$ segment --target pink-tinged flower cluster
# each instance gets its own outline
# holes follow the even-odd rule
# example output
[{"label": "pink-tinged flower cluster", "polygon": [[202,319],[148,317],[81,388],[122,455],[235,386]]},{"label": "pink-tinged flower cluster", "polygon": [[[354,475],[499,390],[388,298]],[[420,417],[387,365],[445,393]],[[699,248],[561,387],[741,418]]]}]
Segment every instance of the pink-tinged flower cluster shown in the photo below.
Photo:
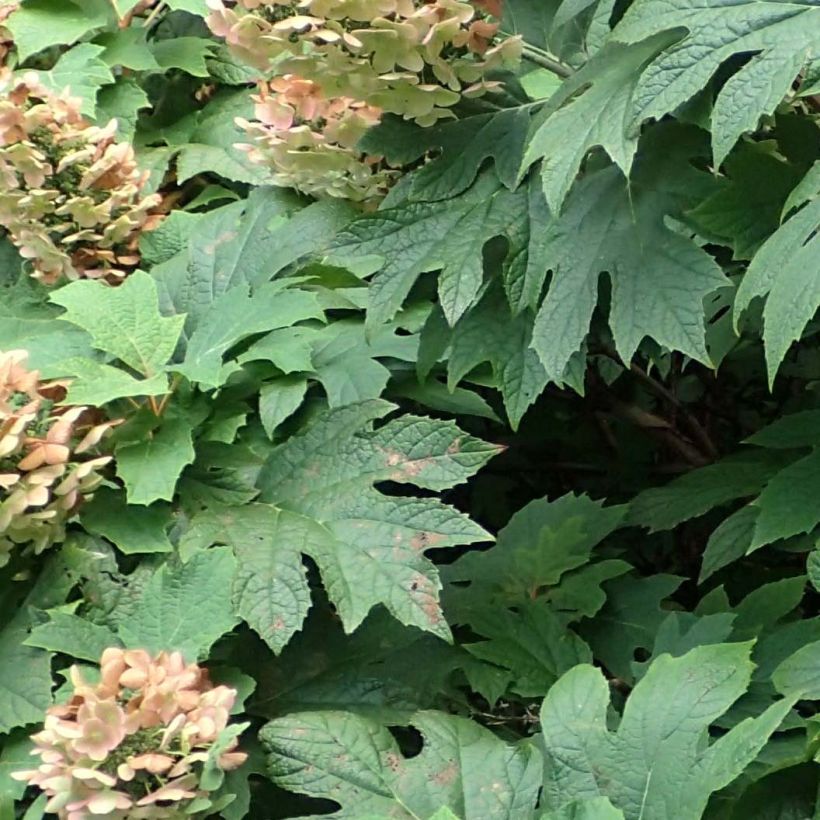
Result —
[{"label": "pink-tinged flower cluster", "polygon": [[140,262],[137,247],[140,233],[157,225],[160,197],[141,195],[149,174],[138,169],[131,144],[115,142],[116,119],[101,127],[89,125],[80,112],[80,101],[64,94],[54,94],[43,86],[34,72],[15,78],[10,71],[0,69],[0,223],[24,258],[30,261],[34,276],[47,284],[84,277],[118,281]]},{"label": "pink-tinged flower cluster", "polygon": [[195,664],[186,664],[179,653],[162,653],[152,658],[146,651],[108,648],[101,658],[101,682],[94,686],[87,684],[76,667],[70,671],[75,694],[66,705],[49,707],[43,731],[31,737],[42,763],[34,770],[14,773],[14,777],[40,789],[50,797],[45,810],[64,820],[132,820],[206,816],[215,809],[201,781],[205,765],[223,772],[239,767],[247,757],[236,749],[235,728],[227,725],[237,692],[226,686],[212,686],[206,671]]},{"label": "pink-tinged flower cluster", "polygon": [[521,40],[512,37],[496,43],[497,25],[484,18],[474,5],[460,0],[298,0],[294,2],[249,0],[207,0],[211,12],[207,19],[212,32],[224,38],[235,54],[264,71],[275,63],[277,73],[291,73],[317,84],[326,98],[351,98],[426,126],[453,115],[451,108],[463,96],[480,96],[499,84],[485,80],[487,72],[517,63],[521,52]]},{"label": "pink-tinged flower cluster", "polygon": [[55,406],[65,395],[67,382],[41,383],[38,372],[26,368],[28,353],[23,350],[0,351],[0,565],[6,564],[15,545],[26,545],[36,553],[63,539],[65,523],[91,495],[102,479],[100,470],[111,461],[109,456],[88,456],[117,422],[101,420],[94,409],[82,406]]},{"label": "pink-tinged flower cluster", "polygon": [[237,120],[252,142],[241,146],[253,161],[272,169],[275,182],[314,195],[327,195],[359,201],[378,201],[398,175],[379,157],[367,156],[356,147],[367,129],[378,123],[384,113],[392,113],[425,127],[455,116],[451,108],[463,97],[479,97],[499,84],[487,79],[488,72],[517,63],[522,50],[519,37],[497,41],[498,25],[487,18],[485,10],[499,10],[499,0],[485,0],[481,7],[459,0],[209,0],[208,25],[240,59],[275,77],[256,98],[255,120]]},{"label": "pink-tinged flower cluster", "polygon": [[363,155],[356,146],[367,130],[379,121],[379,111],[364,103],[343,96],[330,100],[324,97],[316,83],[289,74],[260,85],[260,94],[254,97],[256,120],[237,120],[252,142],[236,147],[246,152],[252,161],[272,167],[276,184],[294,188],[308,195],[326,195],[357,201],[368,201],[384,196],[397,172],[388,168],[380,158]]}]

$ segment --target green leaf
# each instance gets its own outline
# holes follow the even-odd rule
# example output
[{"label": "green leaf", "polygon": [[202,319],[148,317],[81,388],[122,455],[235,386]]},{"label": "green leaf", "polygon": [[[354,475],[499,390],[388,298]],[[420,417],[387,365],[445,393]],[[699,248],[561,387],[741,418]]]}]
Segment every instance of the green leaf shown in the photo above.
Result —
[{"label": "green leaf", "polygon": [[790,211],[797,208],[820,195],[820,160],[817,160],[790,193],[783,208],[781,216],[785,218]]},{"label": "green leaf", "polygon": [[529,312],[513,316],[503,295],[496,289],[488,292],[481,302],[455,325],[452,332],[452,347],[447,363],[448,386],[452,389],[476,367],[484,362],[490,362],[497,387],[501,392],[512,430],[516,430],[526,412],[542,392],[548,381],[547,373],[536,353],[530,346],[532,327],[532,317]]},{"label": "green leaf", "polygon": [[602,673],[591,666],[578,666],[563,677],[548,693],[540,714],[547,758],[544,799],[549,807],[558,808],[574,800],[607,796],[628,820],[650,817],[662,820],[700,820],[711,794],[727,785],[750,764],[792,705],[788,700],[774,704],[758,718],[748,719],[708,746],[708,727],[746,691],[753,666],[749,658],[751,644],[727,644],[699,647],[676,659],[666,654],[655,660],[629,697],[616,732],[607,730],[608,685]]},{"label": "green leaf", "polygon": [[451,389],[435,379],[429,379],[421,383],[413,376],[392,385],[391,393],[418,403],[429,408],[453,415],[471,415],[488,419],[497,422],[501,421],[488,402],[475,392],[457,387]]},{"label": "green leaf", "polygon": [[658,574],[643,578],[624,576],[607,582],[605,586],[607,599],[604,606],[593,619],[583,623],[578,631],[591,647],[595,658],[602,662],[611,673],[628,682],[633,680],[632,664],[637,649],[650,650],[654,644],[656,634],[666,615],[661,603],[680,586],[683,579],[677,576],[665,574]]},{"label": "green leaf", "polygon": [[736,617],[734,628],[734,638],[749,639],[758,637],[763,631],[769,628],[788,615],[798,606],[805,592],[806,579],[802,576],[794,576],[762,585],[754,589],[735,607]]},{"label": "green leaf", "polygon": [[499,533],[494,547],[489,551],[469,553],[447,568],[447,579],[451,582],[470,582],[480,588],[479,601],[489,598],[488,588],[503,596],[503,600],[511,606],[536,598],[539,593],[558,584],[564,574],[589,562],[594,547],[616,529],[624,518],[624,506],[606,507],[584,495],[568,494],[552,501],[545,498],[531,502],[517,512]]},{"label": "green leaf", "polygon": [[588,175],[578,184],[567,201],[563,216],[547,228],[548,267],[554,271],[551,285],[535,321],[532,344],[552,380],[560,380],[572,355],[579,350],[587,335],[597,300],[599,280],[603,271],[608,273],[612,288],[609,322],[617,351],[624,362],[629,362],[645,336],[708,365],[709,359],[705,344],[704,297],[727,282],[720,268],[708,254],[687,237],[671,230],[664,221],[667,197],[635,182],[629,186],[616,168],[609,168]]},{"label": "green leaf", "polygon": [[232,547],[237,558],[237,571],[233,586],[233,600],[237,612],[275,652],[280,652],[301,627],[310,607],[310,594],[301,556],[322,548],[328,540],[328,533],[318,522],[297,514],[263,504],[253,504],[243,508],[208,511],[194,519],[193,531],[186,535],[186,545],[194,539],[200,542],[223,543]]},{"label": "green leaf", "polygon": [[288,418],[301,406],[308,388],[308,382],[305,377],[296,375],[287,375],[270,382],[263,384],[260,390],[259,407],[260,420],[269,438],[273,439],[276,427]]},{"label": "green leaf", "polygon": [[441,270],[438,286],[440,300],[448,321],[453,324],[477,300],[483,279],[483,247],[494,236],[506,236],[512,245],[518,247],[522,224],[527,225],[527,203],[525,194],[511,192],[501,186],[491,173],[481,176],[474,186],[457,198],[439,203],[408,203],[361,217],[339,234],[331,247],[329,261],[334,264],[349,265],[365,264],[380,271],[371,281],[369,289],[368,322],[374,327],[393,319],[417,279],[424,272]]},{"label": "green leaf", "polygon": [[150,106],[150,101],[147,95],[134,79],[129,77],[119,77],[115,83],[100,90],[97,99],[97,116],[100,121],[116,119],[118,123],[117,137],[124,142],[133,140],[140,110]]},{"label": "green leaf", "polygon": [[753,144],[750,148],[745,146],[727,158],[724,168],[730,184],[701,203],[687,214],[705,234],[718,238],[725,244],[732,244],[734,259],[750,259],[763,242],[780,226],[780,215],[790,191],[795,187],[799,177],[796,170],[777,157]]},{"label": "green leaf", "polygon": [[205,16],[208,12],[205,0],[166,0],[166,4],[170,10],[183,11],[200,16]]},{"label": "green leaf", "polygon": [[817,230],[820,220],[820,198],[808,204],[768,238],[755,255],[739,287],[735,304],[735,325],[755,297],[767,297],[763,313],[763,334],[769,383],[773,384],[775,376],[792,343],[798,339],[820,305],[820,292],[818,272],[818,249],[820,245]]},{"label": "green leaf", "polygon": [[433,160],[410,177],[410,199],[417,201],[437,201],[458,196],[472,185],[485,162],[492,158],[498,179],[508,188],[515,188],[532,112],[531,106],[516,106],[510,108],[476,113],[440,123],[430,128],[420,128],[395,117],[385,117],[379,125],[369,130],[359,144],[363,151],[387,157],[389,161],[408,165],[436,148],[442,153]]},{"label": "green leaf", "polygon": [[227,90],[216,94],[198,116],[198,122],[190,138],[189,143],[182,146],[177,157],[177,170],[178,182],[182,183],[202,173],[215,174],[230,180],[255,185],[263,185],[271,180],[271,175],[258,165],[252,164],[245,154],[234,149],[235,144],[242,141],[243,134],[235,124],[236,117],[253,120],[253,103],[245,89]]},{"label": "green leaf", "polygon": [[632,668],[636,679],[642,678],[654,658],[667,654],[673,657],[679,657],[699,646],[724,643],[732,637],[735,614],[728,612],[722,612],[703,615],[674,611],[669,613],[659,625],[651,651],[651,657],[645,661],[633,661]]},{"label": "green leaf", "polygon": [[435,499],[384,495],[372,486],[385,480],[432,490],[444,490],[467,479],[498,451],[496,447],[464,434],[453,424],[409,415],[398,418],[373,431],[373,421],[387,415],[393,406],[383,401],[372,401],[333,410],[314,420],[307,429],[273,450],[259,475],[260,500],[313,519],[325,527],[330,535],[323,544],[310,544],[310,557],[318,564],[326,588],[348,632],[357,628],[372,607],[381,602],[399,621],[448,637],[450,632],[439,610],[438,599],[440,586],[437,570],[424,555],[425,550],[469,543],[488,538],[482,529],[458,512]]},{"label": "green leaf", "polygon": [[233,601],[237,612],[275,652],[280,652],[300,629],[311,605],[311,599],[302,555],[326,549],[333,539],[328,530],[316,521],[289,511],[262,504],[252,504],[244,507],[207,510],[195,517],[180,547],[186,549],[203,548],[215,543],[228,545],[233,549],[237,562],[237,570],[232,589]]},{"label": "green leaf", "polygon": [[419,708],[433,708],[440,700],[442,691],[450,691],[448,682],[454,671],[464,663],[464,655],[460,650],[427,633],[401,625],[383,608],[375,609],[353,634],[345,634],[338,618],[329,607],[316,607],[311,612],[302,629],[279,655],[265,664],[260,676],[260,687],[254,698],[254,712],[271,718],[299,711],[334,710],[353,712],[386,721],[391,725],[400,724]]},{"label": "green leaf", "polygon": [[662,487],[645,490],[634,499],[630,507],[629,522],[647,527],[652,532],[671,529],[680,523],[704,514],[714,508],[734,500],[753,496],[759,493],[771,478],[794,459],[794,454],[761,451],[736,453],[715,463],[688,473]]},{"label": "green leaf", "polygon": [[382,813],[404,820],[432,816],[443,804],[462,818],[517,818],[531,815],[540,785],[540,756],[534,746],[525,741],[512,746],[495,737],[490,731],[464,718],[433,712],[420,712],[412,717],[412,726],[422,735],[422,751],[411,758],[404,757],[389,730],[374,721],[342,712],[298,713],[272,721],[259,734],[267,753],[269,774],[280,787],[315,797],[330,798],[341,805],[336,818],[360,818],[365,812]]},{"label": "green leaf", "polygon": [[115,289],[100,282],[84,281],[73,282],[52,294],[51,301],[67,309],[61,318],[76,325],[89,333],[96,347],[115,357],[145,376],[152,376],[164,366],[171,356],[177,343],[185,320],[185,316],[162,317],[159,312],[156,283],[148,274],[137,270]]},{"label": "green leaf", "polygon": [[237,564],[229,549],[215,548],[195,555],[184,565],[164,565],[156,570],[141,590],[131,615],[119,624],[119,635],[126,647],[147,649],[151,653],[178,650],[192,661],[206,656],[207,651],[216,640],[234,627],[238,620],[225,591],[230,588]]},{"label": "green leaf", "polygon": [[656,54],[670,39],[662,34],[634,45],[610,44],[564,82],[543,112],[537,116],[522,164],[522,174],[534,163],[541,161],[541,176],[547,203],[553,212],[559,212],[587,153],[595,147],[602,147],[625,176],[629,175],[638,144],[639,130],[627,128],[634,90],[642,66]]},{"label": "green leaf", "polygon": [[391,375],[390,370],[379,359],[387,358],[414,363],[417,355],[418,339],[413,335],[397,335],[398,324],[393,323],[375,328],[370,334],[365,333],[364,322],[357,320],[335,320],[316,333],[312,344],[311,357],[312,365],[311,369],[326,391],[330,408],[381,397]]},{"label": "green leaf", "polygon": [[68,655],[77,659],[98,663],[105,648],[119,646],[119,640],[116,634],[106,627],[91,622],[74,614],[59,611],[49,613],[50,619],[47,623],[35,627],[24,643],[26,645]]},{"label": "green leaf", "polygon": [[746,505],[728,517],[712,532],[707,543],[699,579],[700,584],[717,571],[745,555],[751,549],[755,525],[759,512],[758,507],[751,505]]},{"label": "green leaf", "polygon": [[787,466],[771,479],[753,504],[759,508],[750,549],[754,549],[779,539],[810,532],[820,521],[820,512],[814,503],[820,483],[820,450],[814,450],[811,454]]},{"label": "green leaf", "polygon": [[52,366],[61,376],[73,376],[66,398],[67,401],[77,404],[100,406],[116,399],[143,396],[158,396],[168,392],[169,384],[167,373],[159,373],[147,379],[137,379],[121,368],[106,364],[87,358],[72,357]]},{"label": "green leaf", "polygon": [[820,640],[804,645],[779,665],[773,673],[773,682],[778,692],[786,696],[797,696],[803,699],[816,700],[820,698]]},{"label": "green leaf", "polygon": [[148,507],[139,507],[125,503],[122,493],[103,487],[95,492],[93,499],[81,508],[81,523],[87,531],[106,538],[125,554],[171,552],[173,548],[166,532],[171,523],[171,509],[167,504],[156,503]]},{"label": "green leaf", "polygon": [[547,601],[543,600],[522,602],[514,612],[496,607],[487,607],[480,618],[471,617],[471,627],[487,640],[466,644],[465,648],[476,657],[510,671],[512,679],[511,690],[523,697],[538,697],[548,690],[563,673],[580,663],[592,663],[592,654],[588,646],[573,632],[566,627]]},{"label": "green leaf", "polygon": [[253,343],[238,359],[241,364],[260,360],[269,361],[285,374],[289,374],[313,371],[313,355],[312,350],[317,334],[317,328],[301,326],[271,332],[257,342]]},{"label": "green leaf", "polygon": [[624,814],[613,806],[607,797],[595,797],[567,803],[560,808],[540,815],[540,820],[624,820]]},{"label": "green leaf", "polygon": [[51,318],[47,315],[19,317],[0,315],[0,349],[5,350],[23,348],[29,352],[29,365],[33,368],[40,370],[44,377],[49,378],[68,375],[62,365],[63,361],[81,357],[93,356],[94,352],[87,333],[67,323]]},{"label": "green leaf", "polygon": [[20,61],[24,61],[33,54],[56,45],[71,45],[84,35],[105,25],[108,21],[108,16],[101,13],[89,14],[87,8],[82,8],[70,0],[28,0],[8,18],[6,26],[12,33]]},{"label": "green leaf", "polygon": [[45,710],[51,703],[51,654],[41,649],[24,645],[24,641],[28,637],[30,625],[28,615],[23,610],[0,630],[0,691],[0,735],[17,727],[42,722]]},{"label": "green leaf", "polygon": [[156,62],[162,70],[180,69],[196,77],[209,77],[206,57],[210,56],[214,48],[214,44],[207,40],[199,37],[187,37],[183,36],[160,40],[156,40],[151,43],[151,51]]},{"label": "green leaf", "polygon": [[115,455],[117,474],[125,484],[129,504],[149,505],[158,500],[172,501],[176,485],[183,468],[194,460],[193,433],[190,422],[182,418],[172,418],[164,420],[161,426],[144,441],[118,446]]},{"label": "green leaf", "polygon": [[119,66],[137,71],[146,71],[159,70],[160,67],[149,48],[146,29],[140,26],[119,29],[114,32],[105,32],[96,37],[94,42],[104,48],[101,58],[110,67]]},{"label": "green leaf", "polygon": [[250,294],[247,285],[235,286],[223,294],[212,303],[188,341],[185,360],[173,369],[205,387],[218,387],[222,382],[221,373],[224,353],[235,344],[252,335],[288,326],[307,319],[323,319],[323,314],[313,293],[288,287],[284,282],[266,284]]},{"label": "green leaf", "polygon": [[[26,788],[26,784],[11,778],[11,774],[16,771],[22,771],[29,767],[32,761],[31,752],[34,746],[26,731],[17,730],[4,738],[0,747],[0,795],[5,795],[13,801],[21,799]],[[11,817],[14,818],[13,811]]]},{"label": "green leaf", "polygon": [[781,449],[788,449],[806,447],[813,447],[820,442],[820,410],[806,410],[801,412],[791,413],[780,417],[753,435],[746,439],[746,443],[768,448]]},{"label": "green leaf", "polygon": [[632,5],[613,33],[614,40],[636,43],[658,32],[676,32],[677,41],[651,62],[640,78],[634,101],[635,120],[658,118],[676,109],[705,87],[720,66],[736,55],[753,54],[752,58],[738,69],[718,93],[711,119],[714,160],[718,167],[743,131],[754,130],[762,114],[771,113],[789,90],[794,79],[816,44],[820,26],[818,10],[813,0],[798,0],[785,6],[775,0],[717,0],[705,4],[692,0],[669,4],[661,0],[640,0]]},{"label": "green leaf", "polygon": [[177,223],[174,242],[182,242],[182,249],[153,268],[152,275],[157,281],[163,313],[186,314],[185,336],[189,338],[217,298],[235,286],[263,284],[279,271],[272,261],[283,235],[290,231],[289,217],[298,206],[298,199],[290,192],[274,188],[260,188],[253,191],[247,200],[222,207],[200,217],[193,217]]},{"label": "green leaf", "polygon": [[63,53],[51,70],[36,72],[45,87],[56,93],[60,93],[68,89],[71,96],[80,98],[82,102],[81,111],[87,118],[94,118],[96,114],[98,92],[102,86],[113,83],[115,79],[106,63],[101,57],[104,50],[102,46],[86,43],[82,43]]}]

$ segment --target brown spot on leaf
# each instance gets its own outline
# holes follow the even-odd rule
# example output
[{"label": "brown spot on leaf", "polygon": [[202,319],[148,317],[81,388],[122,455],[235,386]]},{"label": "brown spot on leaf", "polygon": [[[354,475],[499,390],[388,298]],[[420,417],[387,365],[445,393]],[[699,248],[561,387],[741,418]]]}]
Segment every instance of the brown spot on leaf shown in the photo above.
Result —
[{"label": "brown spot on leaf", "polygon": [[447,453],[451,455],[459,453],[461,450],[461,446],[462,438],[458,437],[449,445],[447,449]]},{"label": "brown spot on leaf", "polygon": [[388,753],[385,758],[387,766],[391,769],[394,773],[399,771],[401,764],[402,760],[400,756],[394,753]]},{"label": "brown spot on leaf", "polygon": [[443,619],[439,604],[436,585],[429,579],[421,573],[416,573],[409,585],[409,590],[416,603],[423,611],[427,620],[431,626],[436,626],[440,624]]},{"label": "brown spot on leaf", "polygon": [[439,772],[432,777],[433,781],[438,784],[444,786],[450,785],[456,780],[458,773],[458,768],[455,762],[451,762]]},{"label": "brown spot on leaf", "polygon": [[422,552],[437,545],[439,543],[445,539],[442,534],[424,531],[420,531],[410,540],[410,545],[412,549],[418,552]]},{"label": "brown spot on leaf", "polygon": [[222,245],[236,238],[238,234],[235,232],[225,232],[217,237],[212,243],[205,244],[203,247],[205,253],[210,256],[215,255],[217,249]]},{"label": "brown spot on leaf", "polygon": [[406,455],[398,451],[384,448],[381,450],[385,455],[385,463],[387,467],[395,468],[390,475],[390,479],[397,482],[403,482],[418,475],[427,467],[433,463],[433,458],[409,459]]}]

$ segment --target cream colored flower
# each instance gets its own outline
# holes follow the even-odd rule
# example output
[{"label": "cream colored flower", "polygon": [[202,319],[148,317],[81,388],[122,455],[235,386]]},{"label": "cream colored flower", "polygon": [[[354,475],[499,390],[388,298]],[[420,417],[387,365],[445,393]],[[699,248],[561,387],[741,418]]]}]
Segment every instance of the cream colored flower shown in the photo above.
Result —
[{"label": "cream colored flower", "polygon": [[252,143],[237,146],[246,152],[251,160],[272,169],[277,183],[311,195],[339,197],[359,201],[375,201],[384,195],[397,174],[378,158],[366,156],[356,146],[367,130],[379,121],[382,112],[372,106],[347,98],[326,99],[317,84],[292,75],[285,75],[261,86],[259,96],[254,97],[256,121],[237,120],[238,125],[244,129]]},{"label": "cream colored flower", "polygon": [[495,88],[494,84],[482,82],[490,70],[513,65],[520,59],[521,39],[509,38],[496,45],[498,25],[484,18],[475,5],[461,0],[308,0],[231,3],[227,0],[207,0],[211,13],[207,21],[213,33],[224,39],[237,56],[258,68],[293,75],[316,84],[326,99],[350,98],[427,126],[452,115],[451,110],[468,86],[473,97]]},{"label": "cream colored flower", "polygon": [[65,394],[67,382],[42,383],[37,372],[26,368],[27,352],[22,350],[0,352],[0,565],[6,562],[16,544],[38,553],[63,538],[65,524],[76,512],[83,501],[89,498],[102,478],[100,471],[111,461],[110,456],[82,457],[97,446],[116,422],[99,420],[97,411],[83,406],[68,407],[55,405]]},{"label": "cream colored flower", "polygon": [[30,260],[33,275],[47,284],[84,277],[116,281],[126,275],[139,261],[137,245],[140,234],[158,224],[159,196],[141,196],[149,175],[138,168],[131,144],[115,142],[117,124],[114,119],[103,127],[91,126],[80,114],[80,100],[50,92],[40,82],[35,72],[15,78],[8,69],[0,69],[0,180],[0,223],[25,260]]},{"label": "cream colored flower", "polygon": [[[12,776],[42,790],[48,797],[47,809],[63,820],[163,820],[208,816],[208,793],[199,782],[212,745],[223,740],[236,693],[234,689],[210,684],[206,671],[195,664],[187,664],[179,653],[161,653],[154,657],[144,651],[115,648],[106,649],[101,658],[101,681],[90,686],[76,667],[69,674],[75,692],[68,703],[49,708],[43,729],[32,737],[40,764],[36,769],[18,772]],[[217,766],[226,772],[243,764],[246,758],[232,739],[218,757]]]}]

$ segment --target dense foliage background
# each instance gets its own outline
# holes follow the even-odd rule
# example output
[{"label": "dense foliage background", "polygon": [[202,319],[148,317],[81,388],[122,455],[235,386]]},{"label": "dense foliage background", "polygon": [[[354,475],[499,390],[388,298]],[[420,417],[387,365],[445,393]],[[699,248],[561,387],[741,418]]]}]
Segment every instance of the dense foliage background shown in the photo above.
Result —
[{"label": "dense foliage background", "polygon": [[[63,817],[383,818],[509,820],[808,820],[819,816],[820,584],[820,324],[820,1],[808,0],[510,0],[469,4],[448,0],[322,0],[222,3],[217,0],[0,0],[0,559],[0,819],[43,817],[47,797],[11,774],[36,767],[30,736],[77,685],[70,666],[95,681],[104,649],[177,652],[235,691],[234,721],[201,761],[198,799],[183,805],[171,790],[146,815],[109,805],[48,807]],[[216,761],[238,734],[245,761],[225,774]],[[84,784],[105,765],[85,759]],[[407,28],[423,12],[427,39]]]}]

